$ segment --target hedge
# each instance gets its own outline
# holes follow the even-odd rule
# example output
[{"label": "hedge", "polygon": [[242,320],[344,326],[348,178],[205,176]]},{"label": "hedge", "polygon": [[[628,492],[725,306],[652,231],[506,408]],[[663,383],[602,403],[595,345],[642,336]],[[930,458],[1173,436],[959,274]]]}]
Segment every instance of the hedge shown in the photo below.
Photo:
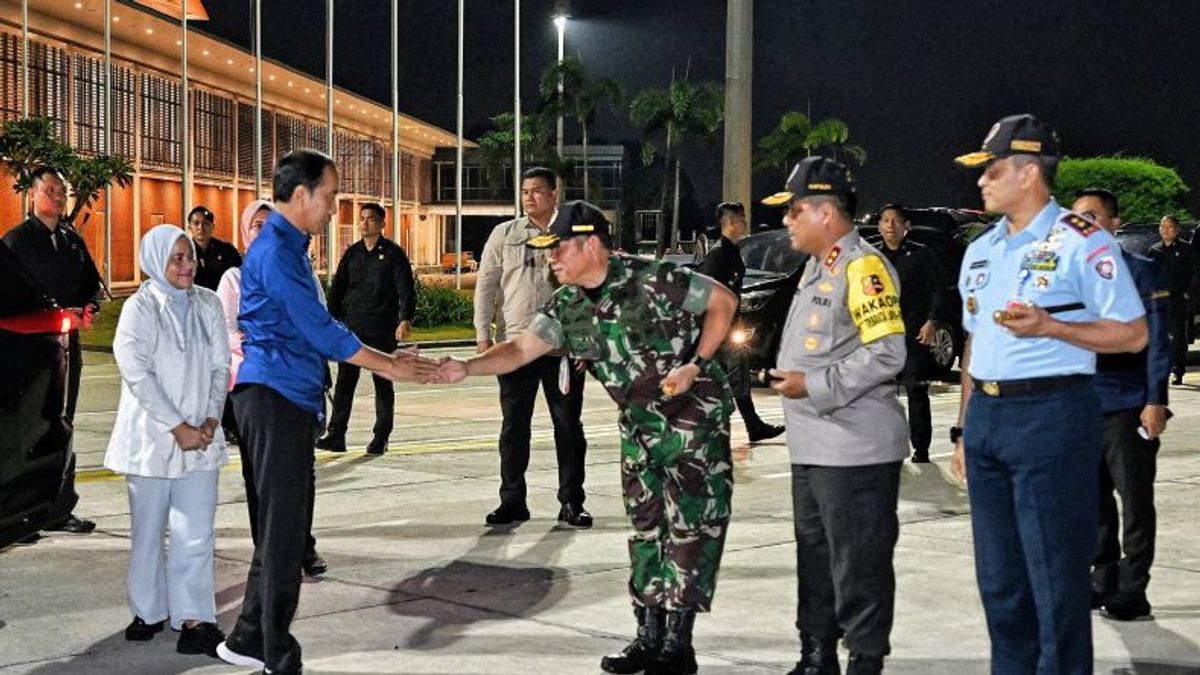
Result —
[{"label": "hedge", "polygon": [[1056,177],[1056,194],[1060,203],[1069,207],[1081,190],[1092,187],[1108,189],[1117,195],[1121,206],[1121,220],[1126,223],[1145,222],[1158,222],[1163,215],[1172,214],[1185,221],[1192,219],[1186,210],[1184,199],[1188,189],[1174,169],[1160,165],[1148,158],[1132,157],[1095,157],[1091,158],[1064,158],[1059,165]]}]

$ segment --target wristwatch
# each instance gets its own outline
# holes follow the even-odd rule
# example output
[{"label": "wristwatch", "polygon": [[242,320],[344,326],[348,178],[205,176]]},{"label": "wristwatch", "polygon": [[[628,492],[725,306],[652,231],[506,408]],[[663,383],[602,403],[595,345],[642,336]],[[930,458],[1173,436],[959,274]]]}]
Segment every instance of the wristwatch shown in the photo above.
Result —
[{"label": "wristwatch", "polygon": [[696,365],[702,372],[705,367],[711,360],[710,358],[705,358],[696,353],[687,363]]},{"label": "wristwatch", "polygon": [[963,435],[963,428],[958,426],[951,426],[949,432],[950,442],[956,444]]}]

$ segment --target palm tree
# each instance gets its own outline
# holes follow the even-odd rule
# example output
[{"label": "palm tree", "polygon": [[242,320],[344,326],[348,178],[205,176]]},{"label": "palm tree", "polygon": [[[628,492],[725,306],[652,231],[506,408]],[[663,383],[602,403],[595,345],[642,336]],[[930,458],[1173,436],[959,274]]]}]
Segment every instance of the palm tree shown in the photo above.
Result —
[{"label": "palm tree", "polygon": [[[670,247],[677,247],[679,236],[679,213],[680,151],[685,138],[692,137],[709,142],[714,142],[723,121],[724,97],[722,86],[715,82],[689,83],[686,74],[683,80],[673,80],[667,89],[652,88],[642,91],[630,103],[630,117],[641,129],[643,135],[642,158],[646,165],[653,163],[660,139],[664,162],[663,186],[659,208],[665,211],[666,197],[674,158],[674,188]],[[657,236],[660,256],[664,248],[664,227],[660,220]]]},{"label": "palm tree", "polygon": [[[478,140],[480,156],[488,184],[497,192],[502,188],[505,161],[511,160],[514,154],[514,114],[510,111],[490,117],[494,128],[483,134]],[[560,157],[551,143],[551,130],[545,117],[538,115],[522,115],[521,130],[522,161],[534,158],[541,164],[561,176],[573,169],[573,163]]]},{"label": "palm tree", "polygon": [[603,104],[614,108],[620,105],[622,96],[619,86],[609,78],[590,78],[579,58],[567,57],[552,64],[542,74],[539,89],[544,102],[543,112],[547,120],[567,115],[572,116],[580,128],[582,137],[585,199],[590,197],[589,163],[588,159],[589,131],[595,121],[596,114]]},{"label": "palm tree", "polygon": [[840,119],[828,118],[815,124],[803,113],[796,111],[788,111],[782,117],[779,125],[760,140],[756,152],[757,157],[754,163],[754,170],[779,169],[786,175],[792,165],[802,158],[822,149],[828,149],[831,158],[839,159],[839,153],[861,165],[866,162],[866,151],[862,147],[848,143],[849,135],[848,126]]}]

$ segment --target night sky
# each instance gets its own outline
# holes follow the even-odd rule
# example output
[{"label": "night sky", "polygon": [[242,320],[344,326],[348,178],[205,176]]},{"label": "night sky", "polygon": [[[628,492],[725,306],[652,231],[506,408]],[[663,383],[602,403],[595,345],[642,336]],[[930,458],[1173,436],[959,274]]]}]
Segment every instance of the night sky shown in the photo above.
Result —
[{"label": "night sky", "polygon": [[[868,209],[893,201],[914,205],[980,206],[973,174],[953,168],[952,157],[977,148],[991,124],[1001,116],[1030,111],[1056,126],[1068,155],[1124,154],[1146,156],[1177,169],[1190,188],[1189,208],[1200,214],[1200,4],[1189,0],[1054,2],[1043,0],[984,1],[760,0],[755,2],[754,139],[763,137],[787,110],[811,111],[812,118],[837,117],[848,123],[852,142],[868,149],[867,163],[857,171],[861,204]],[[724,80],[724,0],[575,0],[571,4],[565,51],[580,57],[591,74],[616,79],[628,98],[645,87],[667,85],[673,68],[695,80]],[[401,110],[453,132],[455,122],[456,4],[455,0],[403,0],[400,4]],[[487,131],[487,118],[512,107],[513,7],[509,0],[468,0],[465,51],[465,122],[468,139]],[[335,83],[390,106],[388,0],[336,0]],[[264,55],[323,78],[325,0],[263,0]],[[527,112],[537,107],[537,77],[556,56],[555,0],[522,0],[522,106]],[[693,145],[685,151],[684,164],[704,211],[721,197],[721,140],[711,147]],[[212,20],[198,27],[237,44],[250,45],[250,1],[204,0]],[[641,141],[623,109],[616,115],[604,111],[593,134],[593,143]],[[756,197],[780,189],[784,175],[764,171],[753,178]],[[575,126],[567,123],[567,142],[579,140]],[[760,207],[754,220],[768,220],[771,212]]]}]

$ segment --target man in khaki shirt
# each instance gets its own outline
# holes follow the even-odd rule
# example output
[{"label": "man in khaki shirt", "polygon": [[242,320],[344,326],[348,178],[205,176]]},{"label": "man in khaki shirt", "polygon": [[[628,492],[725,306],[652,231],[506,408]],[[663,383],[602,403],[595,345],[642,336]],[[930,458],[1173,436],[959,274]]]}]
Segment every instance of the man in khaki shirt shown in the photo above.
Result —
[{"label": "man in khaki shirt", "polygon": [[[593,518],[583,507],[586,442],[581,422],[584,375],[566,356],[548,354],[506,375],[498,375],[503,422],[499,440],[501,467],[500,506],[486,516],[488,525],[507,525],[529,519],[524,475],[529,463],[532,412],[540,383],[553,421],[559,473],[559,521],[578,528],[591,528]],[[539,309],[549,301],[555,286],[545,251],[526,248],[526,241],[543,233],[554,218],[558,196],[556,175],[548,169],[536,167],[523,172],[522,203],[526,215],[497,225],[484,245],[473,304],[478,352],[526,329]]]}]

